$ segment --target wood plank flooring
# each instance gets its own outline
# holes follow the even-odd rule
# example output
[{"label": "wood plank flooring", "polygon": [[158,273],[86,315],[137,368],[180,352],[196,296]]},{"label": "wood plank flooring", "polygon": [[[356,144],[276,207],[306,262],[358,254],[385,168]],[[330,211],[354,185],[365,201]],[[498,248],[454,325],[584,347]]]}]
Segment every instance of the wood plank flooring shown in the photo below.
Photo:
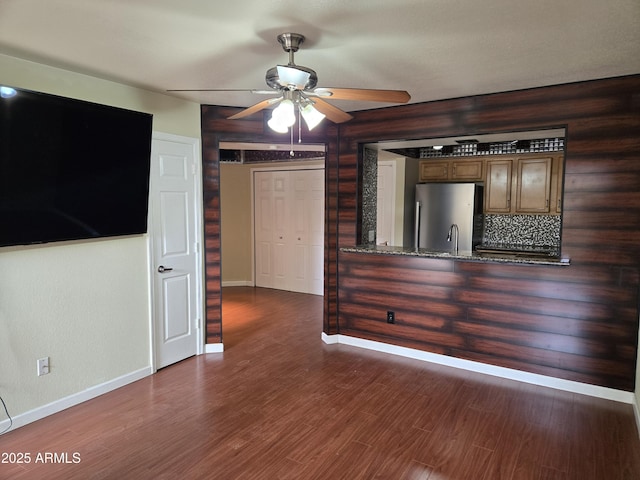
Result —
[{"label": "wood plank flooring", "polygon": [[[123,388],[0,436],[0,452],[30,452],[31,464],[0,464],[1,479],[224,479],[360,479],[499,480],[550,479],[611,480],[640,478],[640,443],[631,406],[457,370],[341,345],[326,345],[321,341],[322,297],[273,290],[236,287],[223,289],[223,329],[225,352],[191,358]],[[69,463],[34,463],[37,453],[67,454]]]}]

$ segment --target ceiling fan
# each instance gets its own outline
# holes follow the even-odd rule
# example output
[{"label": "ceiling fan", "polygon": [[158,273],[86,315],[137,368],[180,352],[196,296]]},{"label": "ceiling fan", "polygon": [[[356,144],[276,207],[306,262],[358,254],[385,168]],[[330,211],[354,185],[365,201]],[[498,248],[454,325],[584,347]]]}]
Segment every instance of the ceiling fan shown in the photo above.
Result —
[{"label": "ceiling fan", "polygon": [[305,40],[303,35],[296,33],[284,33],[277,36],[277,40],[289,55],[288,65],[278,65],[269,69],[266,73],[265,81],[272,90],[205,89],[191,90],[168,90],[173,91],[245,91],[257,94],[278,95],[278,96],[261,101],[227,118],[238,119],[246,117],[272,106],[277,105],[268,124],[275,132],[286,133],[295,122],[296,112],[303,117],[310,131],[326,117],[336,123],[346,122],[354,117],[324,100],[328,99],[404,103],[411,99],[407,91],[369,89],[316,87],[318,80],[316,72],[309,68],[294,64],[294,54]]}]

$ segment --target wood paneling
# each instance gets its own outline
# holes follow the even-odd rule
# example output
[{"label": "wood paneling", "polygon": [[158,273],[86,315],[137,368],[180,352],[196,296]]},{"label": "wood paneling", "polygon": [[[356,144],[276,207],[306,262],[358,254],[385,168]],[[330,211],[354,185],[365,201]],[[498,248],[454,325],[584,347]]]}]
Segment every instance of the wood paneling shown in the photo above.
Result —
[{"label": "wood paneling", "polygon": [[[340,333],[507,367],[630,391],[634,390],[638,324],[638,261],[640,254],[640,153],[639,76],[618,78],[354,113],[354,120],[340,126],[340,169],[350,173],[339,178],[340,197],[353,195],[353,169],[358,166],[357,148],[361,143],[379,140],[449,136],[562,126],[567,128],[562,253],[572,258],[570,267],[472,263],[449,260],[353,253],[339,254],[338,309]],[[344,200],[334,213],[338,221],[338,247],[350,247],[356,243],[357,206]],[[395,310],[396,324],[386,324],[386,310]]]},{"label": "wood paneling", "polygon": [[[630,391],[634,390],[637,341],[640,240],[640,75],[356,112],[353,120],[336,127],[325,121],[323,129],[306,138],[327,144],[326,189],[324,333],[339,333],[567,379]],[[569,267],[473,263],[428,258],[340,253],[340,247],[352,247],[360,237],[358,219],[361,149],[365,142],[440,137],[566,127],[565,180],[563,211],[562,253],[572,259]],[[209,341],[216,341],[221,329],[219,303],[219,228],[217,208],[217,145],[220,140],[264,141],[275,139],[266,129],[263,114],[234,122],[225,118],[239,109],[205,106],[202,110],[203,141],[205,170],[205,226],[207,234],[207,329]],[[396,324],[386,324],[386,310],[396,311]]]}]

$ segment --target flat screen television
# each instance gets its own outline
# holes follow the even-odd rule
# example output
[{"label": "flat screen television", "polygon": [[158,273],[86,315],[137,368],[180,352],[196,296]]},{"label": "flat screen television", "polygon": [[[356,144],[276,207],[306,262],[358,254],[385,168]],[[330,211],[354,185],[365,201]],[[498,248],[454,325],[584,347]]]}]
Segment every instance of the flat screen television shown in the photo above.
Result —
[{"label": "flat screen television", "polygon": [[141,234],[147,232],[152,115],[114,107],[21,89],[2,87],[0,94],[0,246],[20,245]]}]

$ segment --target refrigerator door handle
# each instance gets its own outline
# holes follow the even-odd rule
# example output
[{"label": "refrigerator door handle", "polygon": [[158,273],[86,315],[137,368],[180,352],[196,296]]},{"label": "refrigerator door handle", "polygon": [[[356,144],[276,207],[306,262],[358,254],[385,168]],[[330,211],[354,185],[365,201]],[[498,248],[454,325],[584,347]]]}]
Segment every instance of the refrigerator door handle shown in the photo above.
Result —
[{"label": "refrigerator door handle", "polygon": [[414,242],[416,251],[419,247],[419,238],[420,216],[420,212],[421,206],[420,201],[416,202],[415,215],[414,236]]}]

